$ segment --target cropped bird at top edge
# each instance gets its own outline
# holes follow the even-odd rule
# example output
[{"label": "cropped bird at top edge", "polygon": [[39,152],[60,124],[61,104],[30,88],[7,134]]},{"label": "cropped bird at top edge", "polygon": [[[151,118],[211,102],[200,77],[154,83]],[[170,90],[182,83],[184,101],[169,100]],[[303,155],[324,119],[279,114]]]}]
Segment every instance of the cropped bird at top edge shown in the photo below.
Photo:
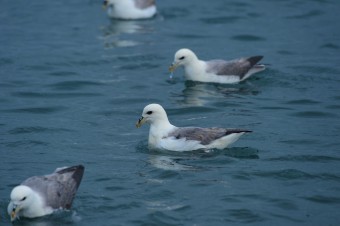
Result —
[{"label": "cropped bird at top edge", "polygon": [[184,48],[179,50],[175,53],[174,60],[169,69],[172,74],[176,68],[180,66],[184,67],[185,74],[184,75],[187,80],[203,82],[220,83],[228,84],[241,82],[251,76],[253,74],[265,70],[265,65],[257,63],[264,57],[262,56],[254,56],[245,58],[241,58],[228,61],[216,59],[214,60],[204,61],[199,59],[194,52],[189,49]]},{"label": "cropped bird at top edge", "polygon": [[126,20],[131,20],[146,19],[154,17],[156,15],[157,11],[155,0],[104,0],[103,4],[103,8],[107,10],[107,13],[110,18]]},{"label": "cropped bird at top edge", "polygon": [[223,149],[236,141],[244,134],[252,131],[245,129],[230,129],[220,128],[182,127],[176,127],[169,122],[166,112],[162,106],[158,104],[149,104],[144,109],[141,118],[137,121],[136,126],[137,128],[141,127],[144,123],[149,123],[150,126],[148,142],[149,148],[161,150],[176,151],[191,151],[201,149]]}]

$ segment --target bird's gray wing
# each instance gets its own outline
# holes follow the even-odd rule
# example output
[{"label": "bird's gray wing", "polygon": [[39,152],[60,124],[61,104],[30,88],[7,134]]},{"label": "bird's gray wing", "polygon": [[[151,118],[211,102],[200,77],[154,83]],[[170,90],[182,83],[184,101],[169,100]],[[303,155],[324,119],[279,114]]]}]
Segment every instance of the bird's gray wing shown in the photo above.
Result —
[{"label": "bird's gray wing", "polygon": [[188,140],[194,140],[198,141],[203,145],[207,145],[216,140],[223,137],[234,133],[251,132],[250,130],[238,129],[233,129],[215,128],[211,128],[189,127],[181,127],[183,128],[178,128],[170,133],[167,137],[175,137],[176,139],[180,139],[184,138]]},{"label": "bird's gray wing", "polygon": [[33,190],[37,192],[45,199],[46,205],[51,207],[55,209],[59,208],[70,209],[77,190],[80,184],[84,171],[84,167],[82,165],[64,168],[49,175],[42,176],[38,176],[30,177],[21,184],[28,186]]},{"label": "bird's gray wing", "polygon": [[241,79],[254,65],[255,65],[264,57],[260,56],[255,56],[253,57],[245,58],[241,58],[229,61],[219,60],[215,60],[207,61],[207,67],[206,71],[209,73],[213,73],[217,75],[233,75],[240,76]]},{"label": "bird's gray wing", "polygon": [[155,0],[135,0],[135,6],[140,9],[144,9],[149,7],[153,5],[155,5]]}]

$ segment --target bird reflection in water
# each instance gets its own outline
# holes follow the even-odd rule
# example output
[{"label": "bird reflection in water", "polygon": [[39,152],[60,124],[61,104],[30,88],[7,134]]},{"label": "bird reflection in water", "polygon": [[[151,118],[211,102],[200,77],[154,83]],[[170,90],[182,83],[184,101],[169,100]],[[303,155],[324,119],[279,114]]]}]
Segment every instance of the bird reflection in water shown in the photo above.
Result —
[{"label": "bird reflection in water", "polygon": [[[235,84],[229,85],[225,84],[203,83],[200,82],[186,81],[185,86],[181,93],[173,93],[171,97],[175,100],[175,102],[181,106],[189,107],[196,106],[194,107],[201,106],[205,106],[212,102],[216,102],[223,101],[227,98],[238,98],[245,95],[256,95],[260,92],[256,86],[249,82],[245,82],[241,84]],[[168,82],[174,83],[172,80]]]},{"label": "bird reflection in water", "polygon": [[110,49],[108,48],[125,47],[130,47],[134,46],[141,45],[143,38],[137,38],[141,35],[153,32],[152,21],[146,21],[148,20],[143,21],[127,20],[115,20],[111,19],[110,24],[101,28],[102,34],[100,37],[103,41],[105,48]]}]

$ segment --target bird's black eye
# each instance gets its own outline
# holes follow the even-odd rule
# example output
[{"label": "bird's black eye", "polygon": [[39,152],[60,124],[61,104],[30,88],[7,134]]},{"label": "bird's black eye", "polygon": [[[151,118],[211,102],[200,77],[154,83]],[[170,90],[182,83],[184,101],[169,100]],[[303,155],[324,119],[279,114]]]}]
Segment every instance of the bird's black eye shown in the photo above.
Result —
[{"label": "bird's black eye", "polygon": [[24,197],[20,200],[22,201],[26,200],[26,197]]},{"label": "bird's black eye", "polygon": [[151,111],[148,111],[146,114],[150,115],[154,112]]},{"label": "bird's black eye", "polygon": [[186,57],[183,56],[178,59],[181,60],[182,60]]}]

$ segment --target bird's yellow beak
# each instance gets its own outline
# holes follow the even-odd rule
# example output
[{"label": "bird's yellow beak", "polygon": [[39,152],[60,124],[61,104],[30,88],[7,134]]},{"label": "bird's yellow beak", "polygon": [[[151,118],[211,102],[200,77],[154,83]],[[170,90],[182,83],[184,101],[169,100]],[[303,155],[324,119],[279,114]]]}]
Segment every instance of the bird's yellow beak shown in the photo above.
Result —
[{"label": "bird's yellow beak", "polygon": [[171,73],[175,71],[174,70],[178,67],[178,63],[174,63],[176,62],[172,63],[169,67],[169,70]]},{"label": "bird's yellow beak", "polygon": [[17,217],[17,214],[20,210],[21,209],[16,206],[14,206],[12,210],[10,215],[12,223]]},{"label": "bird's yellow beak", "polygon": [[136,127],[139,128],[146,122],[146,118],[142,117],[136,122]]},{"label": "bird's yellow beak", "polygon": [[104,0],[102,6],[103,10],[106,10],[108,6],[108,1],[106,0]]}]

